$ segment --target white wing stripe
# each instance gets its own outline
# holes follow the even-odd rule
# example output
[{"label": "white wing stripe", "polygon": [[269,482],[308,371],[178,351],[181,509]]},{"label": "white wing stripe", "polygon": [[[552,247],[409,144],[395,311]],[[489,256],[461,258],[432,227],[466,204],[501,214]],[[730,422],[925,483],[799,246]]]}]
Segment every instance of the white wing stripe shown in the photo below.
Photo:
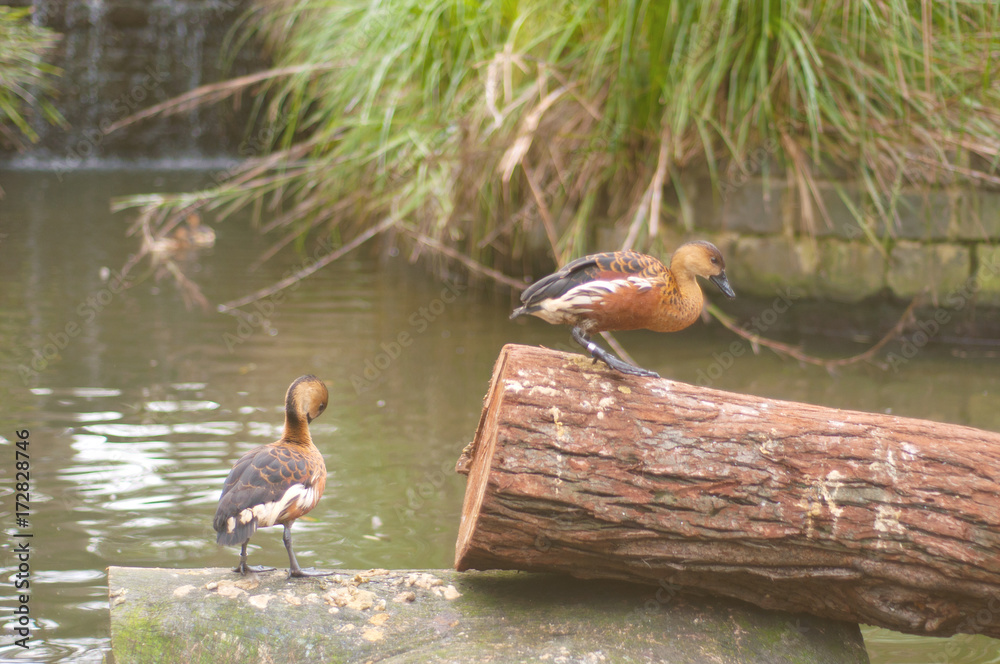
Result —
[{"label": "white wing stripe", "polygon": [[[236,518],[240,524],[245,524],[256,518],[258,528],[269,527],[276,523],[293,507],[307,511],[317,502],[318,498],[313,487],[308,488],[301,484],[295,484],[288,488],[279,500],[261,504],[242,510]],[[233,532],[235,525],[234,518],[231,517],[227,522],[227,532]]]},{"label": "white wing stripe", "polygon": [[558,298],[547,299],[538,303],[538,310],[533,312],[534,315],[552,324],[572,324],[576,322],[576,315],[585,313],[601,300],[623,288],[634,289],[641,293],[653,289],[653,282],[646,278],[635,276],[630,276],[623,279],[590,281],[574,287]]}]

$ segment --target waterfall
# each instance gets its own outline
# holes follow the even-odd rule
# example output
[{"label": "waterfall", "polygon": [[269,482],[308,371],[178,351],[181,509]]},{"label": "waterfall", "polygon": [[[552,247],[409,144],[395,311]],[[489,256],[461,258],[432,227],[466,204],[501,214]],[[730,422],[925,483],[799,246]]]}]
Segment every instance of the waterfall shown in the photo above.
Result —
[{"label": "waterfall", "polygon": [[109,133],[110,125],[138,111],[181,94],[199,86],[262,68],[265,64],[256,54],[242,53],[227,72],[219,65],[222,43],[233,22],[251,3],[247,0],[198,1],[194,0],[87,0],[80,2],[33,0],[33,21],[63,35],[48,61],[62,69],[57,85],[56,105],[69,124],[69,128],[54,127],[35,117],[33,125],[42,138],[23,155],[0,153],[0,160],[9,165],[65,170],[133,164],[156,166],[211,166],[234,156],[247,124],[245,112],[234,111],[231,104],[208,106],[173,116],[151,118]]}]

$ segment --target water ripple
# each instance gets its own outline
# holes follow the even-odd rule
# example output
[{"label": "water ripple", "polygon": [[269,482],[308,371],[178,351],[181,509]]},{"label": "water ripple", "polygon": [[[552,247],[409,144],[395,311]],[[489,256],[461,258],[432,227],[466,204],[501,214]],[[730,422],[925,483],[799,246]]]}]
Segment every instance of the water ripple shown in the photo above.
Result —
[{"label": "water ripple", "polygon": [[208,384],[201,382],[189,382],[187,383],[174,383],[169,386],[176,391],[196,391],[205,389]]},{"label": "water ripple", "polygon": [[123,438],[144,438],[165,436],[171,432],[171,427],[163,424],[108,424],[106,425],[90,425],[83,427],[85,431],[98,434]]},{"label": "water ripple", "polygon": [[68,388],[31,388],[30,391],[37,396],[73,396],[90,399],[91,398],[102,398],[119,396],[122,394],[121,389],[97,387],[72,387]]},{"label": "water ripple", "polygon": [[997,648],[997,641],[981,635],[960,634],[946,639],[942,638],[931,639],[919,636],[900,633],[884,629],[865,626],[862,631],[872,664],[912,662],[922,664],[1000,664],[1000,648]]},{"label": "water ripple", "polygon": [[98,580],[103,580],[105,576],[104,572],[100,570],[41,570],[32,572],[32,582],[45,583],[54,583],[67,584],[88,582]]},{"label": "water ripple", "polygon": [[170,400],[166,401],[150,401],[145,404],[145,408],[150,411],[164,413],[187,412],[208,411],[218,409],[221,405],[212,401],[193,401],[181,400],[177,401]]},{"label": "water ripple", "polygon": [[70,419],[79,422],[96,422],[117,420],[122,419],[123,414],[116,411],[97,411],[93,412],[80,412],[70,414]]},{"label": "water ripple", "polygon": [[186,434],[194,434],[218,436],[229,436],[240,432],[243,428],[242,424],[235,422],[222,421],[222,422],[188,423],[182,423],[173,425],[172,429],[175,433]]},{"label": "water ripple", "polygon": [[[106,656],[111,650],[110,638],[93,638],[79,637],[71,639],[43,639],[33,638],[31,642],[31,654],[29,659],[23,657],[23,649],[16,646],[0,647],[0,662],[59,662],[65,664],[100,664],[106,660]],[[105,611],[107,607],[105,602]]]},{"label": "water ripple", "polygon": [[117,498],[111,501],[105,502],[102,506],[107,509],[115,511],[133,511],[171,508],[176,506],[179,501],[180,496],[177,494],[169,494],[167,495],[145,495],[127,499]]}]

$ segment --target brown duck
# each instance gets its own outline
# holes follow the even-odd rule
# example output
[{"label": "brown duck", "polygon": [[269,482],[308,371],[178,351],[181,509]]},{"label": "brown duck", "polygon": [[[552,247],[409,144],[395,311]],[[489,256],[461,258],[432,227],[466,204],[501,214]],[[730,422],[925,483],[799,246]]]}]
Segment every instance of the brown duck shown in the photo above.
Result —
[{"label": "brown duck", "polygon": [[533,283],[521,295],[522,306],[514,310],[510,318],[531,314],[551,323],[572,325],[572,337],[595,357],[622,373],[657,377],[656,373],[629,364],[592,342],[590,336],[596,332],[641,329],[663,332],[679,331],[689,326],[701,315],[704,300],[697,276],[708,278],[728,297],[736,297],[726,277],[724,259],[716,246],[706,241],[693,241],[680,246],[674,253],[668,267],[655,257],[631,251],[608,252],[586,256],[568,264],[558,271]]},{"label": "brown duck", "polygon": [[226,479],[213,524],[219,543],[225,545],[242,545],[239,565],[233,570],[242,574],[274,570],[266,567],[247,565],[247,544],[257,529],[280,524],[284,528],[283,541],[288,554],[291,577],[320,576],[332,574],[300,569],[292,547],[291,526],[294,521],[315,507],[324,491],[327,473],[323,457],[311,439],[309,424],[325,410],[328,402],[328,389],[316,376],[306,375],[295,380],[287,390],[285,402],[285,419],[283,435],[278,441],[247,451],[236,463]]}]

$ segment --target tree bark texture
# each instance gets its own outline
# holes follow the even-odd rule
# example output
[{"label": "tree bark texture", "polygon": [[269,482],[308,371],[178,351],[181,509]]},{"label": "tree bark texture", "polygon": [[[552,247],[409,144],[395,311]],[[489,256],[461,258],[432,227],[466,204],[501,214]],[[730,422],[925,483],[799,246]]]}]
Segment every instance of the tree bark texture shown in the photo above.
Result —
[{"label": "tree bark texture", "polygon": [[961,632],[1000,637],[1000,434],[948,424],[754,397],[657,379],[622,376],[582,356],[509,344],[498,358],[476,437],[457,464],[468,480],[456,553],[456,569],[512,569],[565,572],[581,578],[603,578],[676,585],[749,601],[759,606],[881,626],[909,633],[943,636]]}]

